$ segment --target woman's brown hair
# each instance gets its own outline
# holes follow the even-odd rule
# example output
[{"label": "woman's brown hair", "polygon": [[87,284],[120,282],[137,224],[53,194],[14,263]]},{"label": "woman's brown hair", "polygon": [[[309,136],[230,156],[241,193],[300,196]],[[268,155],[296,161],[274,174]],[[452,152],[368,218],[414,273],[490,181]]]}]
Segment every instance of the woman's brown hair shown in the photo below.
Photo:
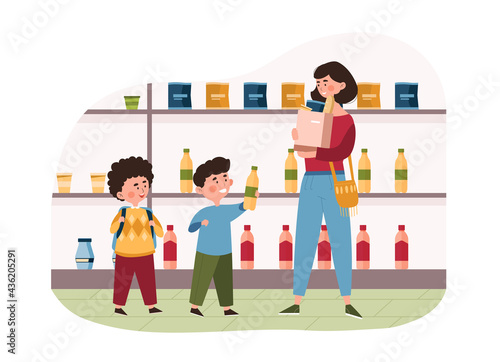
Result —
[{"label": "woman's brown hair", "polygon": [[[343,82],[346,84],[345,88],[335,95],[335,102],[342,104],[348,103],[356,98],[358,91],[357,84],[354,78],[347,68],[340,63],[335,61],[333,61],[321,65],[316,68],[313,75],[315,79],[320,79],[329,75],[333,80],[340,83]],[[316,87],[311,93],[311,98],[316,101],[325,102],[326,98],[321,95]]]}]

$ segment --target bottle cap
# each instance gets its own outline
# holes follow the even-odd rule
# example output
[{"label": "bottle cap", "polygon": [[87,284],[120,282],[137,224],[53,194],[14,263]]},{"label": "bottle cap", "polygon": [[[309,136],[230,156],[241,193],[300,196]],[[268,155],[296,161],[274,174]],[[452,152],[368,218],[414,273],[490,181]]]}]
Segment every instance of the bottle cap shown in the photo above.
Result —
[{"label": "bottle cap", "polygon": [[167,225],[167,231],[173,231],[173,225]]},{"label": "bottle cap", "polygon": [[251,168],[252,170],[256,170],[259,168],[256,166],[252,166]]},{"label": "bottle cap", "polygon": [[190,149],[188,148],[184,148],[183,151],[185,153],[189,153],[190,151]]},{"label": "bottle cap", "polygon": [[251,230],[251,226],[249,225],[244,225],[244,230],[247,231]]},{"label": "bottle cap", "polygon": [[288,231],[289,229],[289,225],[283,225],[283,229],[284,231]]},{"label": "bottle cap", "polygon": [[366,225],[360,225],[360,230],[362,231],[366,231]]},{"label": "bottle cap", "polygon": [[404,152],[404,148],[399,148],[398,151],[399,153],[403,153]]},{"label": "bottle cap", "polygon": [[368,149],[367,151],[367,148],[363,148],[361,149],[362,153],[367,153]]},{"label": "bottle cap", "polygon": [[327,230],[327,225],[321,225],[321,230],[323,231]]},{"label": "bottle cap", "polygon": [[403,231],[405,230],[405,225],[399,225],[398,228],[398,230]]},{"label": "bottle cap", "polygon": [[293,148],[289,148],[288,151],[290,153],[294,153],[294,149]]}]

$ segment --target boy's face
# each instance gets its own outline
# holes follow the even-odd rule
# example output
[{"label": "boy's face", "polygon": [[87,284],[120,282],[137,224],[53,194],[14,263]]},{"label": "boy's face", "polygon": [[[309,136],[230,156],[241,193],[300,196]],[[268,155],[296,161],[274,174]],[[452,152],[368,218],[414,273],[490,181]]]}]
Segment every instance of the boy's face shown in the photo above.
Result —
[{"label": "boy's face", "polygon": [[122,188],[121,192],[118,192],[117,195],[119,199],[124,200],[130,203],[135,206],[139,204],[143,200],[147,197],[149,190],[149,182],[146,177],[139,176],[137,177],[133,177],[126,180]]},{"label": "boy's face", "polygon": [[210,176],[205,179],[205,183],[203,187],[196,187],[196,192],[202,195],[209,200],[217,204],[221,200],[229,193],[230,188],[233,184],[233,180],[229,179],[228,172]]}]

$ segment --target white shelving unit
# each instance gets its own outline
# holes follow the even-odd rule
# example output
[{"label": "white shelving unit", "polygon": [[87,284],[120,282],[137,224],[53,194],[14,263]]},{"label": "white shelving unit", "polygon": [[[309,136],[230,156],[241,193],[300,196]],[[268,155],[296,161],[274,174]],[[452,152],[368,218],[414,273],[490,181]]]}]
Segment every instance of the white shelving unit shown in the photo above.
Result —
[{"label": "white shelving unit", "polygon": [[[164,156],[156,154],[153,147],[153,129],[154,125],[185,124],[195,126],[199,124],[238,124],[269,123],[273,117],[278,117],[282,123],[294,125],[297,111],[276,109],[256,110],[233,109],[223,110],[198,109],[184,110],[155,109],[152,105],[153,93],[152,84],[147,84],[146,109],[131,110],[113,109],[88,109],[80,123],[100,123],[103,115],[111,123],[138,123],[146,127],[146,158],[155,165],[164,161]],[[421,269],[403,270],[376,269],[372,270],[353,270],[353,287],[364,287],[381,288],[400,287],[415,288],[420,287],[445,288],[446,271],[443,267],[435,269],[426,267]],[[363,110],[349,109],[349,113],[355,117],[355,123],[372,127],[377,124],[402,125],[434,124],[439,127],[445,127],[446,111],[442,109],[400,110],[389,109],[371,110]],[[424,210],[433,207],[445,207],[447,195],[443,192],[415,192],[404,194],[385,192],[376,192],[367,194],[360,194],[360,207],[379,206],[399,208],[420,207]],[[290,284],[284,276],[291,272],[277,269],[264,268],[253,270],[235,270],[235,287],[253,288],[261,286],[290,288]],[[72,278],[71,287],[90,287],[99,288],[112,270],[101,270],[83,271],[55,268],[52,273],[54,289],[68,287],[68,278]],[[116,208],[123,204],[107,193],[101,194],[78,192],[65,194],[53,193],[53,203],[54,207],[93,206],[101,205]],[[197,193],[185,194],[174,192],[163,192],[149,193],[146,206],[155,208],[167,205],[203,204],[203,199]],[[191,270],[183,268],[178,270],[158,270],[158,287],[188,287]],[[268,192],[262,187],[259,204],[274,207],[292,206],[296,210],[299,194],[289,194],[281,192]],[[311,279],[313,287],[331,286],[335,271],[314,270]],[[243,198],[243,193],[235,191],[228,195],[229,201]],[[153,191],[159,187],[153,183]],[[234,249],[235,259],[239,254]],[[189,138],[189,133],[182,137]],[[350,223],[357,223],[354,218]],[[272,248],[271,244],[264,247]],[[258,218],[256,213],[253,218]]]}]

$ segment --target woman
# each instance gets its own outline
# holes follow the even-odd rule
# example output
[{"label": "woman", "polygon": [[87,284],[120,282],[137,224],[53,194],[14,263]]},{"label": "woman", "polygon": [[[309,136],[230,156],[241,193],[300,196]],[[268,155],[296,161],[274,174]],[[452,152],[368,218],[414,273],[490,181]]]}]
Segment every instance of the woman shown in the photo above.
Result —
[{"label": "woman", "polygon": [[[341,216],[339,206],[335,197],[333,181],[329,162],[333,162],[338,182],[345,180],[343,161],[351,154],[355,141],[355,126],[352,118],[340,105],[350,102],[357,97],[357,85],[351,73],[341,64],[337,62],[329,62],[318,67],[314,72],[317,87],[310,93],[313,100],[325,102],[328,96],[334,96],[335,102],[333,110],[334,120],[332,130],[330,148],[318,148],[312,151],[298,152],[299,156],[305,159],[306,172],[303,178],[300,193],[298,208],[294,264],[293,292],[295,296],[295,303],[279,314],[296,315],[300,313],[300,302],[306,291],[317,247],[323,215],[325,219],[332,250],[333,259],[340,291],[346,305],[345,310],[346,315],[358,318],[363,318],[350,303],[352,268],[352,261],[350,221],[349,217]],[[298,129],[292,129],[292,136],[294,140],[298,138]]]}]

